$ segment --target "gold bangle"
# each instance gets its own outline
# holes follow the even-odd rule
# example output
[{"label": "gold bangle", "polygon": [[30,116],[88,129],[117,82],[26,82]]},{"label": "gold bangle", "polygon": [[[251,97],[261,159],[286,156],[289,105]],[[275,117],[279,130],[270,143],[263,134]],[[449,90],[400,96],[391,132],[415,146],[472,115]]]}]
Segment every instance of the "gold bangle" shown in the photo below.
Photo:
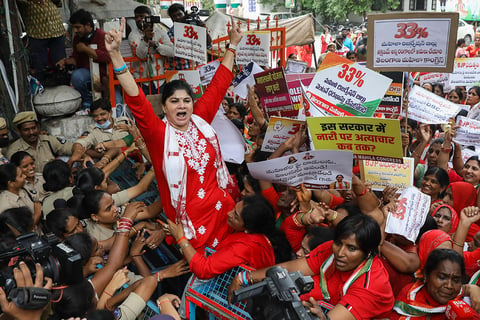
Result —
[{"label": "gold bangle", "polygon": [[335,221],[338,215],[338,212],[334,210],[333,216],[327,219],[330,223],[331,222]]},{"label": "gold bangle", "polygon": [[463,244],[456,242],[452,237],[451,240],[453,244],[458,246],[462,248],[464,247]]}]

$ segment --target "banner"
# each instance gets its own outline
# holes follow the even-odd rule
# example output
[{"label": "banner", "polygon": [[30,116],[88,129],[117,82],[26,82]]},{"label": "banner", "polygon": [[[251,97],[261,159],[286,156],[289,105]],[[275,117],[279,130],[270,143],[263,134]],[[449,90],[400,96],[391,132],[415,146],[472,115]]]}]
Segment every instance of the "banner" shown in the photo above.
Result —
[{"label": "banner", "polygon": [[404,72],[381,72],[379,73],[389,78],[393,81],[390,85],[376,110],[377,113],[390,114],[400,114],[402,106],[403,95],[404,81]]},{"label": "banner", "polygon": [[272,116],[269,121],[269,123],[263,142],[262,146],[261,151],[274,152],[279,146],[281,144],[287,140],[293,135],[300,130],[301,127],[306,125],[306,121],[297,120],[286,118],[274,117]]},{"label": "banner", "polygon": [[283,69],[282,67],[274,69],[268,70],[254,75],[256,83],[256,88],[261,98],[261,104],[265,108],[268,118],[272,115],[278,115],[280,111],[292,110],[292,105]]},{"label": "banner", "polygon": [[379,71],[419,71],[426,72],[430,71],[447,72],[453,72],[453,62],[456,46],[459,13],[409,13],[373,14],[368,14],[368,40],[367,67]]},{"label": "banner", "polygon": [[461,108],[458,105],[434,94],[418,86],[414,86],[410,89],[408,97],[409,101],[408,114],[408,118],[427,124],[436,124],[447,123],[450,118],[455,116]]},{"label": "banner", "polygon": [[403,159],[399,120],[393,119],[387,119],[356,117],[317,117],[315,118],[307,118],[307,122],[311,139],[316,150],[346,150],[353,151],[355,158],[359,160],[372,160],[398,163],[402,163]]},{"label": "banner", "polygon": [[237,95],[243,99],[247,99],[248,95],[248,91],[247,84],[251,87],[255,85],[255,80],[254,75],[264,71],[259,65],[252,61],[241,70],[235,77],[232,82],[232,86],[234,86],[233,92]]},{"label": "banner", "polygon": [[179,23],[174,21],[174,55],[177,57],[195,61],[203,64],[207,64],[207,47],[206,28],[194,25]]},{"label": "banner", "polygon": [[462,145],[471,146],[480,146],[480,121],[479,121],[461,116],[458,116],[456,125],[460,127],[456,129],[456,135],[452,140]]},{"label": "banner", "polygon": [[[327,151],[308,151],[274,159],[265,161],[249,163],[247,165],[249,171],[253,178],[291,186],[298,186],[303,183],[307,188],[318,189],[326,189],[335,188],[341,186],[351,185],[352,168],[353,160],[352,152],[346,151]],[[338,183],[339,179],[341,183]]]},{"label": "banner", "polygon": [[366,160],[360,161],[360,170],[362,181],[372,184],[372,189],[376,191],[383,191],[384,188],[388,186],[395,187],[402,191],[407,188],[413,186],[414,178],[414,158],[403,158],[403,164]]},{"label": "banner", "polygon": [[216,60],[209,63],[198,68],[200,76],[201,84],[205,86],[209,84],[220,65],[220,60]]},{"label": "banner", "polygon": [[270,66],[270,31],[251,31],[249,32],[244,32],[244,35],[240,42],[237,46],[236,53],[236,60],[237,64],[241,65],[245,65],[252,61],[256,62],[261,66]]},{"label": "banner", "polygon": [[203,93],[203,88],[201,84],[200,75],[198,70],[166,70],[165,73],[166,81],[168,82],[174,80],[181,80],[185,81],[190,84],[194,95],[194,99],[197,99],[201,97]]},{"label": "banner", "polygon": [[402,193],[398,200],[396,212],[390,212],[388,215],[385,230],[386,233],[402,235],[407,239],[413,242],[415,242],[421,228],[425,222],[425,221],[430,209],[430,202],[431,200],[429,195],[424,194],[414,187],[410,187],[402,192]]},{"label": "banner", "polygon": [[480,84],[480,74],[478,71],[480,67],[480,58],[456,58],[455,60],[453,73],[449,76],[449,82],[450,86],[472,86]]},{"label": "banner", "polygon": [[376,109],[389,86],[392,80],[358,64],[332,53],[328,53],[320,66],[307,91],[309,98],[315,103],[317,107],[325,110],[330,114],[338,116],[359,116],[370,117],[374,114]]},{"label": "banner", "polygon": [[305,86],[309,86],[315,74],[313,73],[302,73],[300,74],[287,74],[285,75],[287,83],[289,93],[292,104],[292,111],[280,111],[281,115],[287,117],[298,117],[298,111],[303,108],[302,101],[302,84]]}]

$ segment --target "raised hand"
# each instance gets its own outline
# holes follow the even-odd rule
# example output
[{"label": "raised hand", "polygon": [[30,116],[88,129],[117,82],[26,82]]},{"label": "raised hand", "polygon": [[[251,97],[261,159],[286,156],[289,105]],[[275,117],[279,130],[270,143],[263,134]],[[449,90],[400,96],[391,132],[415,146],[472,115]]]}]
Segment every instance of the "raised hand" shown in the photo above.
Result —
[{"label": "raised hand", "polygon": [[119,51],[125,27],[125,18],[121,18],[121,23],[120,28],[118,31],[114,28],[108,32],[105,36],[105,42],[106,50],[109,52],[115,51]]}]

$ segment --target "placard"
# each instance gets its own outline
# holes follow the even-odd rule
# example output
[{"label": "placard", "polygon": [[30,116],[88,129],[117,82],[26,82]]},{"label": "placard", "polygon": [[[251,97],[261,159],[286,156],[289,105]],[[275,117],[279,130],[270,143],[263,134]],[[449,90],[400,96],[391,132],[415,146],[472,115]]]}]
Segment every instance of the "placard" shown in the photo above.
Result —
[{"label": "placard", "polygon": [[320,66],[307,91],[311,95],[310,99],[315,103],[317,107],[325,110],[330,114],[338,116],[356,116],[371,117],[374,113],[389,86],[392,80],[371,70],[349,60],[332,53],[328,53]]},{"label": "placard", "polygon": [[393,80],[390,85],[376,110],[377,113],[390,114],[400,114],[401,112],[403,98],[404,78],[404,72],[379,72],[383,75]]},{"label": "placard", "polygon": [[209,84],[220,65],[220,61],[219,60],[215,60],[205,65],[203,65],[198,68],[200,76],[201,84],[205,86]]},{"label": "placard", "polygon": [[456,135],[452,140],[462,145],[471,146],[480,146],[480,121],[465,117],[461,116],[458,116],[456,125],[460,127],[456,129]]},{"label": "placard", "polygon": [[270,119],[265,135],[262,146],[261,151],[273,152],[284,142],[299,131],[301,127],[306,125],[305,121],[298,120],[287,118],[276,117],[272,116]]},{"label": "placard", "polygon": [[237,46],[236,53],[236,60],[237,64],[244,65],[248,64],[251,60],[257,63],[261,66],[270,66],[270,31],[251,31],[249,32],[244,32],[244,35],[240,42]]},{"label": "placard", "polygon": [[303,61],[288,59],[287,62],[285,69],[285,73],[287,74],[296,73],[304,73],[307,67],[307,63]]},{"label": "placard", "polygon": [[303,183],[307,188],[316,189],[330,189],[332,182],[334,185],[338,178],[342,178],[342,182],[351,184],[353,156],[351,151],[332,151],[325,150],[321,151],[308,151],[265,161],[249,163],[247,165],[249,171],[253,178],[291,186],[298,186]]},{"label": "placard", "polygon": [[194,95],[194,99],[197,99],[201,97],[203,93],[203,89],[200,78],[199,70],[166,70],[165,73],[166,81],[168,82],[174,80],[181,80],[185,81],[190,84]]},{"label": "placard", "polygon": [[480,72],[478,72],[480,65],[480,57],[475,58],[456,58],[454,64],[454,68],[453,72],[449,78],[449,82],[450,86],[472,86],[480,84]]},{"label": "placard", "polygon": [[307,118],[307,122],[311,139],[316,150],[346,150],[353,151],[355,158],[359,160],[372,160],[398,163],[402,163],[403,159],[399,120],[395,119],[387,119],[356,117],[316,117],[314,118]]},{"label": "placard", "polygon": [[410,241],[415,242],[421,228],[425,222],[426,217],[429,213],[431,200],[430,196],[422,193],[415,187],[411,187],[403,191],[397,202],[397,210],[388,214],[386,224],[385,231],[386,233],[402,235]]},{"label": "placard", "polygon": [[459,13],[415,13],[402,13],[368,14],[368,38],[367,67],[379,71],[425,71],[452,72],[457,36]]},{"label": "placard", "polygon": [[207,45],[206,28],[199,26],[174,22],[174,53],[175,57],[196,61],[202,64],[207,64]]},{"label": "placard", "polygon": [[255,85],[255,79],[253,75],[265,71],[256,63],[252,61],[239,71],[235,77],[232,82],[232,86],[234,86],[233,92],[237,95],[243,99],[247,99],[248,95],[248,91],[247,84],[251,87]]},{"label": "placard", "polygon": [[443,98],[433,93],[418,86],[414,86],[410,89],[408,97],[409,101],[408,116],[411,119],[428,124],[435,124],[448,123],[448,120],[456,115],[460,109],[458,105]]},{"label": "placard", "polygon": [[376,161],[364,160],[360,162],[360,170],[362,181],[372,184],[372,189],[376,191],[383,191],[384,188],[388,186],[397,188],[401,191],[409,187],[413,186],[414,180],[414,158],[404,158],[403,159],[403,164]]},{"label": "placard", "polygon": [[283,68],[279,68],[268,70],[254,75],[256,83],[256,88],[261,98],[261,102],[266,111],[267,116],[276,115],[281,111],[292,110],[292,103],[290,98]]},{"label": "placard", "polygon": [[315,74],[313,73],[303,73],[301,74],[287,74],[285,75],[287,83],[289,93],[292,104],[292,111],[282,111],[280,115],[287,117],[298,117],[298,111],[303,108],[302,103],[302,84],[308,87],[310,84]]}]

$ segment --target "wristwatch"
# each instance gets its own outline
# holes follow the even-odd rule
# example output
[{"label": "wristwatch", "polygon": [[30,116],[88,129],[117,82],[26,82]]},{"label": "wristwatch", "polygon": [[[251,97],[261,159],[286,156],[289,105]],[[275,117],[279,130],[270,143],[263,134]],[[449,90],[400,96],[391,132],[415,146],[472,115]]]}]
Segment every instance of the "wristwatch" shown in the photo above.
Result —
[{"label": "wristwatch", "polygon": [[227,50],[228,49],[236,50],[237,48],[237,46],[230,43],[229,42],[226,46]]}]

